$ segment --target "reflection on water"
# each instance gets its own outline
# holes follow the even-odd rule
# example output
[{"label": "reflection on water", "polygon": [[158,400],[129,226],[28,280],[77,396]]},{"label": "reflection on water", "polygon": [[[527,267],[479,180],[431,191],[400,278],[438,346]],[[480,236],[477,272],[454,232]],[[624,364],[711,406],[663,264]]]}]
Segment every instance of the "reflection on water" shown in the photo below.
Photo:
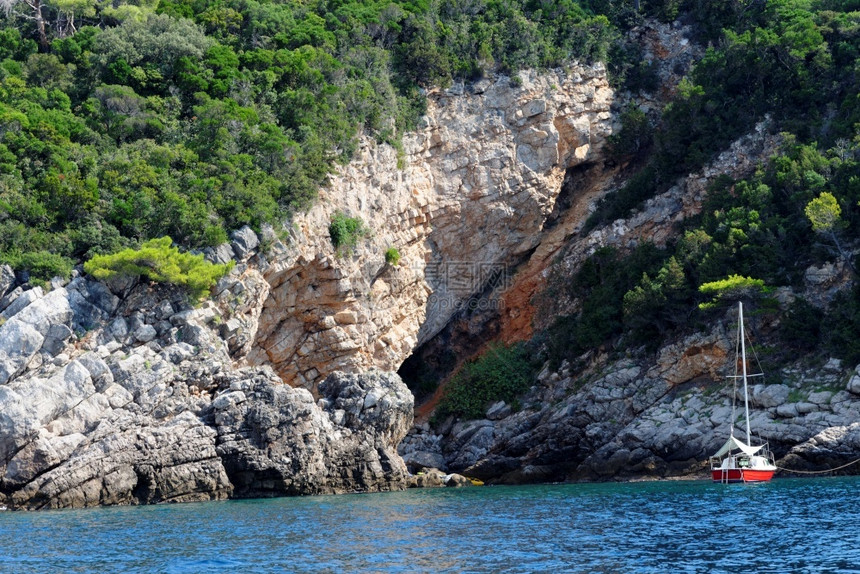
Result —
[{"label": "reflection on water", "polygon": [[416,490],[398,493],[239,501],[33,513],[0,512],[0,572],[594,572],[772,572],[858,572],[860,566],[858,477],[805,480],[780,480],[758,485],[716,485],[704,482],[667,482]]}]

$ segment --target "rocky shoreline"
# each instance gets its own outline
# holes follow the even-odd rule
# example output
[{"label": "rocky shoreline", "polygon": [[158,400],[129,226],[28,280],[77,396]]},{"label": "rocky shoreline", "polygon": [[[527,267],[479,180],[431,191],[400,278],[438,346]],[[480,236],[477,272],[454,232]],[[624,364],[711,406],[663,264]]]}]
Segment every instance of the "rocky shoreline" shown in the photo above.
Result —
[{"label": "rocky shoreline", "polygon": [[[550,264],[574,271],[599,246],[630,247],[645,238],[665,245],[679,222],[699,213],[708,182],[722,175],[741,178],[771,154],[777,142],[762,123],[702,170],[683,179],[628,218],[579,236],[591,205],[614,187],[617,170],[605,167],[601,150],[615,126],[613,94],[602,66],[574,66],[545,73],[522,72],[518,86],[502,75],[430,95],[425,126],[404,138],[405,158],[390,147],[365,141],[356,160],[335,177],[311,211],[298,215],[286,231],[238,229],[229,242],[205,252],[210,261],[238,263],[200,306],[190,305],[182,291],[133,279],[103,284],[81,274],[37,286],[0,265],[0,505],[17,510],[392,490],[451,482],[515,483],[698,477],[708,455],[724,441],[732,394],[724,385],[728,314],[709,331],[667,342],[657,355],[589,353],[577,365],[543,370],[517,407],[497,401],[480,420],[413,424],[414,397],[394,370],[425,343],[431,353],[448,345],[456,363],[489,339],[524,337],[541,326],[531,299],[546,283]],[[819,365],[786,365],[774,383],[753,388],[753,422],[787,469],[817,470],[845,465],[860,456],[860,369],[832,360]],[[803,298],[820,305],[851,283],[842,267],[831,265],[807,270]],[[350,254],[336,254],[326,230],[336,212],[361,217],[370,230]],[[577,302],[558,298],[550,315],[569,311]],[[402,256],[400,265],[388,265],[383,254],[393,246]],[[474,302],[488,303],[485,315],[461,312]],[[565,174],[578,174],[560,202]],[[860,473],[859,464],[839,472]],[[781,305],[795,294],[782,291]]]},{"label": "rocky shoreline", "polygon": [[[309,390],[286,386],[269,367],[237,367],[230,353],[232,331],[223,305],[209,304],[192,309],[180,294],[149,284],[115,286],[122,298],[99,283],[80,276],[45,293],[41,287],[7,285],[2,301],[3,322],[0,334],[0,503],[12,509],[68,508],[101,505],[192,501],[230,498],[391,490],[406,488],[407,471],[395,448],[412,424],[412,394],[394,373],[332,374],[319,385],[316,399]],[[239,283],[234,275],[223,280],[218,291],[233,293]]]},{"label": "rocky shoreline", "polygon": [[[573,372],[566,364],[556,372],[545,369],[529,392],[521,400],[523,408],[517,412],[502,402],[489,406],[484,419],[469,421],[418,422],[398,448],[408,466],[431,466],[500,484],[682,478],[707,478],[707,459],[728,437],[734,391],[726,376],[726,357],[729,338],[721,324],[710,333],[697,334],[668,347],[650,361],[641,359],[597,360],[589,370]],[[784,368],[777,378],[782,382],[751,386],[750,420],[756,435],[770,444],[784,475],[836,470],[840,474],[860,474],[860,409],[860,365],[850,370],[833,358],[822,365]]]},{"label": "rocky shoreline", "polygon": [[[501,402],[489,406],[484,420],[413,424],[413,396],[397,375],[390,372],[332,373],[311,390],[285,385],[270,367],[248,365],[242,353],[251,345],[241,326],[252,324],[259,276],[246,262],[220,281],[212,300],[194,309],[179,291],[146,283],[101,284],[82,276],[41,288],[19,283],[9,267],[0,267],[4,285],[0,299],[0,477],[0,504],[11,509],[71,508],[100,505],[195,501],[230,498],[377,491],[448,485],[466,486],[475,478],[490,484],[696,478],[704,477],[704,460],[724,440],[731,407],[731,389],[723,385],[730,313],[709,333],[698,333],[664,348],[649,361],[595,357],[585,371],[543,369],[517,411]],[[860,443],[860,366],[849,371],[836,359],[822,365],[784,368],[779,383],[751,387],[753,426],[777,453],[779,466],[805,472],[834,468],[856,461]],[[860,468],[853,464],[838,472],[855,474]]]}]

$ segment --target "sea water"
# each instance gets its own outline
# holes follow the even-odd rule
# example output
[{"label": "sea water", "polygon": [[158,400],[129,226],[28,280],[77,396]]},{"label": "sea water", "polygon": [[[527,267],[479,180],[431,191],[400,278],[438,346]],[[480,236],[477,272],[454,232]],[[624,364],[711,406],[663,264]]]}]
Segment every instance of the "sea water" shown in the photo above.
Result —
[{"label": "sea water", "polygon": [[0,572],[153,572],[176,573],[233,572],[587,572],[604,573],[627,572],[860,572],[860,477],[779,480],[759,485],[723,485],[700,481],[585,484],[409,490],[405,492],[38,512],[0,512]]}]

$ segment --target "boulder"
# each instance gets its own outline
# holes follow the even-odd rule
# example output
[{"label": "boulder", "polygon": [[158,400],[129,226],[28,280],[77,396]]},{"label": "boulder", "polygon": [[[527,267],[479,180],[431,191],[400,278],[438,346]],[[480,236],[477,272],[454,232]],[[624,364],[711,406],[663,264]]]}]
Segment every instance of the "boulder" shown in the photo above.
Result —
[{"label": "boulder", "polygon": [[785,403],[791,391],[788,386],[781,384],[776,384],[772,385],[755,385],[752,390],[752,402],[764,408],[776,407]]},{"label": "boulder", "polygon": [[441,453],[422,451],[413,451],[401,455],[404,462],[410,472],[415,473],[424,468],[438,468],[443,470],[447,468],[447,464],[444,457]]},{"label": "boulder", "polygon": [[433,488],[445,486],[445,474],[435,468],[424,468],[419,470],[413,475],[409,477],[407,486],[410,488]]},{"label": "boulder", "polygon": [[89,331],[100,324],[103,320],[107,318],[107,314],[89,301],[81,291],[74,289],[68,289],[68,303],[73,315],[72,321],[73,325],[76,330]]},{"label": "boulder", "polygon": [[[44,337],[53,325],[61,324],[70,325],[73,317],[73,312],[70,306],[68,292],[63,288],[52,290],[46,295],[34,301],[16,315],[16,318],[23,322],[28,323]],[[38,288],[33,291],[42,289]]]},{"label": "boulder", "polygon": [[235,255],[233,249],[229,243],[225,243],[216,247],[204,249],[204,252],[206,259],[215,264],[226,264],[233,260]]},{"label": "boulder", "polygon": [[13,289],[9,290],[6,294],[0,297],[0,312],[5,311],[16,299],[22,295],[24,291],[22,286],[18,286]]},{"label": "boulder", "polygon": [[808,395],[808,400],[809,402],[820,406],[829,405],[833,396],[833,393],[829,391],[816,391],[818,392],[813,392]]},{"label": "boulder", "polygon": [[11,495],[10,499],[18,508],[61,508],[95,506],[101,504],[130,504],[197,501],[226,498],[233,492],[223,466],[215,451],[216,432],[189,411],[169,420],[157,421],[145,416],[121,412],[108,418],[78,445],[75,457],[65,458],[62,464],[41,474]]},{"label": "boulder", "polygon": [[[4,264],[0,266],[0,298],[4,297],[7,292],[11,289],[15,282],[15,274],[13,270],[9,265]],[[0,305],[0,311],[2,311],[2,305]]]},{"label": "boulder", "polygon": [[109,336],[109,339],[123,342],[129,333],[129,326],[125,319],[121,317],[117,317],[105,328],[104,333]]},{"label": "boulder", "polygon": [[[8,304],[0,315],[0,320],[8,319],[14,316],[34,302],[43,296],[43,291],[41,287],[37,287],[30,290],[24,291],[17,296]],[[31,320],[27,322],[32,324]]]},{"label": "boulder", "polygon": [[251,256],[259,244],[259,239],[255,232],[247,225],[235,231],[231,235],[231,246],[237,260],[241,261]]},{"label": "boulder", "polygon": [[176,311],[174,307],[168,299],[162,299],[158,304],[155,310],[155,315],[158,320],[168,320]]},{"label": "boulder", "polygon": [[157,332],[154,326],[148,324],[144,324],[139,327],[134,331],[133,335],[136,341],[143,343],[146,343],[151,341],[157,337]]},{"label": "boulder", "polygon": [[860,395],[860,366],[855,367],[855,373],[851,376],[848,382],[846,387],[848,391],[855,395]]},{"label": "boulder", "polygon": [[55,356],[63,350],[68,340],[72,338],[73,334],[72,330],[68,325],[61,323],[57,323],[50,326],[45,336],[41,350],[51,356]]},{"label": "boulder", "polygon": [[11,378],[20,373],[42,346],[44,338],[35,328],[17,318],[13,318],[0,325],[0,385],[7,383]]},{"label": "boulder", "polygon": [[78,284],[83,288],[80,291],[90,303],[105,313],[110,314],[114,313],[117,309],[120,303],[120,299],[103,283],[91,280],[86,281]]},{"label": "boulder", "polygon": [[799,414],[797,404],[792,403],[788,403],[777,406],[776,412],[779,417],[788,418],[794,418]]},{"label": "boulder", "polygon": [[462,475],[454,473],[447,476],[447,478],[445,481],[445,486],[450,487],[465,487],[472,486],[472,483],[470,479]]},{"label": "boulder", "polygon": [[499,420],[508,416],[511,414],[511,407],[503,401],[499,401],[492,404],[486,411],[486,418],[490,420]]}]

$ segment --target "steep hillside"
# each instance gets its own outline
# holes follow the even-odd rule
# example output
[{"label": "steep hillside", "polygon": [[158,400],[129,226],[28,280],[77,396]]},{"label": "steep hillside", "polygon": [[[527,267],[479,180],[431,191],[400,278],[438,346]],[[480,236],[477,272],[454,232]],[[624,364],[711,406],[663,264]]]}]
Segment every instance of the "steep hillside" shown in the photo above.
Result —
[{"label": "steep hillside", "polygon": [[[698,475],[702,460],[724,440],[733,396],[726,382],[734,301],[743,300],[752,312],[751,330],[767,377],[753,389],[753,419],[787,468],[809,469],[846,464],[858,458],[860,291],[856,279],[860,185],[856,61],[860,48],[860,16],[852,2],[559,2],[383,3],[161,2],[154,6],[123,5],[10,4],[0,40],[0,263],[0,330],[0,506],[41,508],[396,489],[408,486],[408,467],[433,466],[502,482]],[[411,390],[421,401],[435,393],[435,416],[414,426]],[[196,247],[215,268],[183,250]]]}]

